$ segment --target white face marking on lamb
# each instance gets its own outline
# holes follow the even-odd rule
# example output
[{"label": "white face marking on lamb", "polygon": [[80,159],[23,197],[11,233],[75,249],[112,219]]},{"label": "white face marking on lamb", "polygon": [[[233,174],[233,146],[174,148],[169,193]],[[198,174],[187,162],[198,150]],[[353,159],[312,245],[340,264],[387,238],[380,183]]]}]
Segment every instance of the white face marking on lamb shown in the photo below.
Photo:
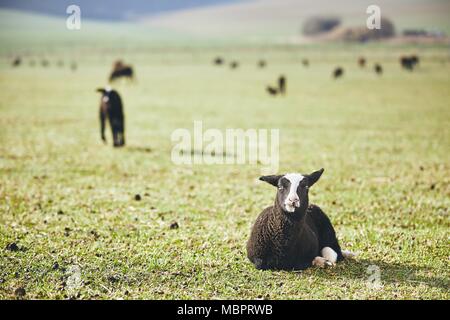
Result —
[{"label": "white face marking on lamb", "polygon": [[303,180],[304,176],[300,174],[296,173],[289,173],[284,176],[286,179],[290,181],[290,188],[289,192],[284,201],[284,204],[286,211],[290,212],[294,212],[296,207],[300,207],[300,200],[297,193],[297,189],[299,185],[299,183]]},{"label": "white face marking on lamb", "polygon": [[105,89],[105,91],[109,92],[113,90],[112,89],[111,86],[106,86]]},{"label": "white face marking on lamb", "polygon": [[102,101],[106,103],[107,102],[109,101],[109,97],[105,95],[105,96],[102,97]]}]

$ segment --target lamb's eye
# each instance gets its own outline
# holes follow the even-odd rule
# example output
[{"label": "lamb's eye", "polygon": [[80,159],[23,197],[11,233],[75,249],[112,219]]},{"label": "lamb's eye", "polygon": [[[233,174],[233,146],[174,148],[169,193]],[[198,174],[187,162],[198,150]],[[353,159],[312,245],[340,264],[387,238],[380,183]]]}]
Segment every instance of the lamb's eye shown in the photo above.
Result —
[{"label": "lamb's eye", "polygon": [[279,190],[283,190],[285,188],[283,186],[279,186],[278,189]]}]

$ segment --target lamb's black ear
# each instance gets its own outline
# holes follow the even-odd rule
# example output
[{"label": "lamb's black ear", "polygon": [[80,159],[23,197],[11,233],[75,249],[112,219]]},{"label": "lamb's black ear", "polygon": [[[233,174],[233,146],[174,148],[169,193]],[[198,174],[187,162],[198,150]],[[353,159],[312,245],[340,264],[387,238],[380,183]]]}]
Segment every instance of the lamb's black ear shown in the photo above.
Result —
[{"label": "lamb's black ear", "polygon": [[317,182],[321,176],[324,171],[324,169],[322,168],[319,170],[314,172],[309,175],[308,176],[308,186],[311,186]]},{"label": "lamb's black ear", "polygon": [[265,176],[261,176],[259,179],[259,180],[264,181],[272,185],[277,187],[278,186],[278,182],[282,175],[269,175]]},{"label": "lamb's black ear", "polygon": [[103,88],[97,88],[96,91],[101,93],[104,94],[106,93],[106,90]]}]

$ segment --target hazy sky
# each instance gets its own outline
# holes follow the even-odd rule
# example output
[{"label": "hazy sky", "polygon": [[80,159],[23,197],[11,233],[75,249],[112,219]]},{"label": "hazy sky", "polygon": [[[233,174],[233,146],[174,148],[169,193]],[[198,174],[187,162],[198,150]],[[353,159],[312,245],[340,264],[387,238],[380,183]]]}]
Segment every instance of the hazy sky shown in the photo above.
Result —
[{"label": "hazy sky", "polygon": [[55,15],[66,15],[65,11],[68,5],[75,4],[80,6],[84,17],[97,19],[120,20],[143,15],[147,16],[153,14],[187,8],[225,3],[239,2],[241,0],[125,0],[56,0],[0,0],[0,7],[17,9]]}]

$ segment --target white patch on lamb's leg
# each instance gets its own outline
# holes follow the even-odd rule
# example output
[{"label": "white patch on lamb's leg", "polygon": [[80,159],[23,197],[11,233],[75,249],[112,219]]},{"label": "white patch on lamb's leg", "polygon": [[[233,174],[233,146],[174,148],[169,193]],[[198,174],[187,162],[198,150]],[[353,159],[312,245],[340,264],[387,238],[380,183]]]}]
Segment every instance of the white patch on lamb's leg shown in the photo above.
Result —
[{"label": "white patch on lamb's leg", "polygon": [[321,253],[323,257],[324,258],[333,264],[335,264],[337,260],[337,254],[332,248],[328,247],[324,247],[321,251]]},{"label": "white patch on lamb's leg", "polygon": [[356,253],[354,253],[350,251],[346,250],[343,250],[341,251],[344,258],[349,259],[354,259],[356,257]]},{"label": "white patch on lamb's leg", "polygon": [[316,256],[312,262],[313,267],[314,266],[324,268],[322,267],[332,266],[333,264],[329,261],[323,257],[317,256],[317,258]]}]

